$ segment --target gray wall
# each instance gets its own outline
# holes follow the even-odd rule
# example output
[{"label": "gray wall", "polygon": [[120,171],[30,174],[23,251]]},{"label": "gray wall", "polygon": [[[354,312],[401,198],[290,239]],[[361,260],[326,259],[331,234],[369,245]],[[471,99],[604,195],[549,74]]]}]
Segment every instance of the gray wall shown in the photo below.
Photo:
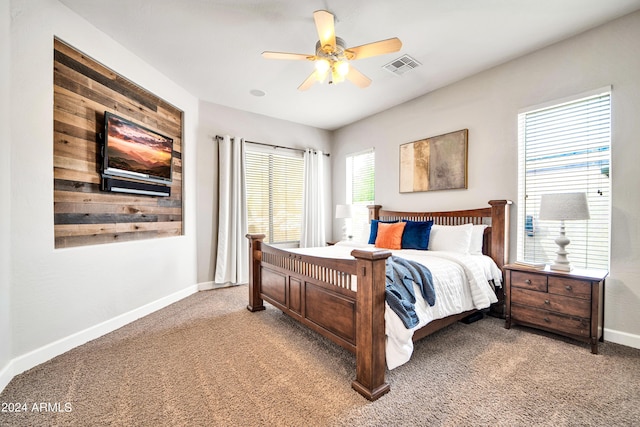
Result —
[{"label": "gray wall", "polygon": [[[389,208],[409,210],[454,209],[484,206],[489,199],[506,198],[517,202],[517,114],[521,109],[606,86],[612,84],[612,197],[611,272],[606,284],[605,339],[640,348],[640,199],[640,170],[637,165],[640,158],[640,119],[640,11],[595,29],[494,68],[336,131],[333,143],[334,159],[334,203],[344,202],[344,159],[346,154],[373,146],[376,150],[376,202]],[[464,190],[399,194],[399,144],[465,128],[469,128],[469,188]],[[512,260],[515,260],[516,216],[512,214]],[[338,237],[339,226],[334,223],[334,237]]]},{"label": "gray wall", "polygon": [[[270,118],[262,115],[250,113],[206,102],[200,102],[200,109],[197,168],[198,172],[197,220],[198,238],[198,281],[201,285],[213,285],[217,250],[218,186],[218,146],[214,135],[228,135],[242,137],[246,140],[294,148],[311,148],[325,152],[330,151],[330,132],[291,122]],[[326,230],[329,238],[331,230],[331,210],[329,206],[326,213],[327,219]],[[326,188],[331,189],[331,167],[326,170]]]}]

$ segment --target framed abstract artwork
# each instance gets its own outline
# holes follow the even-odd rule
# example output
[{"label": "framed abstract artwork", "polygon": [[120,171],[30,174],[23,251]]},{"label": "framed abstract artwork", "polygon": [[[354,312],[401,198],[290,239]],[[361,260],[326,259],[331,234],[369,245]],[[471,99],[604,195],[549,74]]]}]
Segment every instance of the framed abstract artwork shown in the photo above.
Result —
[{"label": "framed abstract artwork", "polygon": [[400,145],[400,193],[458,189],[467,189],[467,183],[468,129],[461,130]]}]

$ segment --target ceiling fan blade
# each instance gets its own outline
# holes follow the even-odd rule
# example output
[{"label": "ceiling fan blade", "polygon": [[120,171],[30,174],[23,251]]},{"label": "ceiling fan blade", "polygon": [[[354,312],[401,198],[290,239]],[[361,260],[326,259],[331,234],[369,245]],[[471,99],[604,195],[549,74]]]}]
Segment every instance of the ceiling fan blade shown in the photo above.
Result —
[{"label": "ceiling fan blade", "polygon": [[310,74],[307,78],[297,89],[300,91],[304,91],[308,89],[317,81],[316,73],[314,70],[314,72]]},{"label": "ceiling fan blade", "polygon": [[346,78],[353,83],[361,88],[367,88],[371,83],[371,79],[366,76],[356,69],[350,64],[349,68],[349,72],[347,73]]},{"label": "ceiling fan blade", "polygon": [[347,56],[354,55],[348,59],[360,59],[379,55],[398,51],[402,48],[402,43],[397,37],[388,39],[346,49]]},{"label": "ceiling fan blade", "polygon": [[329,52],[333,52],[336,48],[336,41],[334,21],[334,15],[325,10],[319,10],[314,12],[314,19],[322,49]]},{"label": "ceiling fan blade", "polygon": [[296,60],[315,60],[315,55],[310,55],[293,53],[277,52],[266,51],[262,53],[262,57],[269,59],[275,59]]}]

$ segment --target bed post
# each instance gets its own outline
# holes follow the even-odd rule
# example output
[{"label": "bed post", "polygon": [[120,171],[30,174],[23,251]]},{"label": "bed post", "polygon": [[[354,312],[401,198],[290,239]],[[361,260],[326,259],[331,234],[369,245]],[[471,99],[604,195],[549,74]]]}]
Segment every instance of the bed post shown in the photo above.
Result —
[{"label": "bed post", "polygon": [[260,265],[262,256],[261,249],[262,242],[265,236],[264,234],[247,234],[246,236],[249,240],[249,280],[248,284],[249,292],[249,304],[246,308],[252,312],[263,310],[265,310],[264,302],[260,296],[261,282]]},{"label": "bed post", "polygon": [[379,219],[379,212],[382,206],[380,205],[366,205],[369,210],[369,222],[374,219]]},{"label": "bed post", "polygon": [[353,250],[350,254],[356,258],[357,266],[356,321],[356,378],[352,383],[352,387],[369,400],[376,400],[390,390],[389,384],[385,382],[385,352],[386,342],[384,312],[385,306],[386,260],[392,253],[387,250],[370,251],[360,250]]},{"label": "bed post", "polygon": [[492,225],[491,223],[491,251],[490,255],[496,263],[500,269],[508,263],[509,251],[509,230],[510,206],[513,201],[505,200],[492,200],[488,202],[491,206]]},{"label": "bed post", "polygon": [[[508,263],[509,251],[509,216],[511,201],[505,200],[492,200],[488,202],[491,206],[491,229],[490,256],[502,271],[504,265]],[[498,301],[491,305],[489,312],[490,315],[500,318],[504,318],[506,310],[505,305],[504,287],[494,289]]]}]

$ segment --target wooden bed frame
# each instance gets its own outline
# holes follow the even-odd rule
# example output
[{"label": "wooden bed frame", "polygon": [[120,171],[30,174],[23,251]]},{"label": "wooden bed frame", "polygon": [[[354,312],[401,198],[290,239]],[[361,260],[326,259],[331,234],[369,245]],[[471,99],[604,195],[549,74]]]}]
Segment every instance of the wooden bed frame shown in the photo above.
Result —
[{"label": "wooden bed frame", "polygon": [[[356,377],[351,386],[369,400],[375,400],[390,390],[389,384],[385,382],[385,261],[392,253],[387,250],[354,250],[350,253],[355,259],[333,259],[298,254],[264,244],[264,234],[249,234],[249,302],[247,309],[253,312],[265,309],[265,300],[288,315],[345,348],[356,354]],[[434,224],[457,225],[468,223],[491,225],[484,230],[483,253],[492,257],[501,269],[506,264],[509,251],[509,209],[512,202],[505,200],[492,200],[486,208],[444,212],[401,212],[382,210],[380,205],[369,206],[370,219],[390,220],[403,219],[418,221],[433,220]],[[415,332],[414,341],[426,336],[465,317],[473,312],[466,312],[431,322]],[[499,302],[493,305],[497,314],[502,315],[503,297],[500,289]],[[352,277],[357,277],[357,292],[352,284]]]}]

